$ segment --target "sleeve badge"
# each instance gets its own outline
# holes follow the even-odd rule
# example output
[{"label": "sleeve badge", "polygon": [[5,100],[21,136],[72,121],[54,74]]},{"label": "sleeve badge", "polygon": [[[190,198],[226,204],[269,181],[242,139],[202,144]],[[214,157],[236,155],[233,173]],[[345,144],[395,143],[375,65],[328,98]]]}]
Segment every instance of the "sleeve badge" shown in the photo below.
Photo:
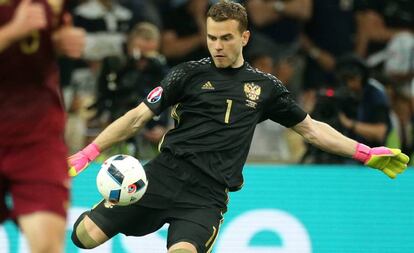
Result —
[{"label": "sleeve badge", "polygon": [[159,86],[155,88],[148,94],[147,99],[147,101],[152,104],[157,102],[161,99],[163,91],[163,88],[160,86]]}]

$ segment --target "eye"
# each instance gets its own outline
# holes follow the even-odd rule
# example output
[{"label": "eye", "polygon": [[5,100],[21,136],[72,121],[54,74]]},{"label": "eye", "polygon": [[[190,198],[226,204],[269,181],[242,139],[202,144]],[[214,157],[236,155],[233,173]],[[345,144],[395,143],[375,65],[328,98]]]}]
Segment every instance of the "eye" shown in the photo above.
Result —
[{"label": "eye", "polygon": [[214,41],[218,40],[216,39],[218,38],[210,35],[209,35],[207,36],[209,40]]}]

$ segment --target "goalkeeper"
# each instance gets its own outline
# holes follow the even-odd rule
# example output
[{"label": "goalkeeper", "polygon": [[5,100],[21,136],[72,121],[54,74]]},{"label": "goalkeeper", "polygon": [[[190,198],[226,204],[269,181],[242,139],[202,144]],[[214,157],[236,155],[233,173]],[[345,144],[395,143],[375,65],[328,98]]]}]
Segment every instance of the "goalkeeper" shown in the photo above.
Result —
[{"label": "goalkeeper", "polygon": [[210,8],[207,15],[207,44],[211,57],[181,64],[173,68],[157,88],[149,93],[146,100],[109,125],[92,143],[69,158],[71,176],[76,176],[105,149],[136,134],[148,121],[170,106],[173,106],[172,115],[175,120],[175,128],[168,132],[160,145],[160,154],[144,166],[149,182],[146,193],[141,200],[128,206],[107,206],[103,201],[91,210],[84,213],[75,222],[72,237],[73,244],[81,248],[94,248],[119,233],[131,236],[142,236],[156,231],[162,227],[165,223],[169,223],[167,247],[169,253],[203,253],[211,251],[227,208],[228,192],[241,189],[243,182],[242,169],[246,159],[256,124],[266,119],[270,119],[286,127],[291,128],[304,137],[306,141],[326,151],[355,159],[394,178],[406,169],[409,158],[399,150],[382,147],[370,147],[346,137],[325,123],[314,120],[299,107],[283,84],[275,77],[252,68],[243,58],[242,50],[249,40],[250,33],[247,29],[247,13],[242,5],[228,1],[220,1]]}]

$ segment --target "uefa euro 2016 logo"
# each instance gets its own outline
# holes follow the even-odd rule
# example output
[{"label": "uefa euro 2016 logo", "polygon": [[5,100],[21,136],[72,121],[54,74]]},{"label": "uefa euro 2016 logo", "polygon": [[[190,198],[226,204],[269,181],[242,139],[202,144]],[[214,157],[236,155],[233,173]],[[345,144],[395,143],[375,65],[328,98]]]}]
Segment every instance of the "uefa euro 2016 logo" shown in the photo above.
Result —
[{"label": "uefa euro 2016 logo", "polygon": [[159,86],[155,88],[148,94],[147,99],[147,101],[150,103],[155,103],[159,101],[162,96],[163,90],[164,89],[160,86]]}]

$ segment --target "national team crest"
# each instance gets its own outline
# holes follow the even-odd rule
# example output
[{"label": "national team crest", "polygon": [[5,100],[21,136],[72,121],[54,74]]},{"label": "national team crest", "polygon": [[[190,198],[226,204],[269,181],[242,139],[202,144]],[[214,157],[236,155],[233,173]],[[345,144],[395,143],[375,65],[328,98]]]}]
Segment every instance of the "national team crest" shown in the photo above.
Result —
[{"label": "national team crest", "polygon": [[154,103],[158,102],[161,98],[162,97],[163,89],[161,86],[159,86],[155,88],[148,94],[147,99],[147,101],[150,103]]},{"label": "national team crest", "polygon": [[244,91],[246,95],[246,97],[250,100],[254,101],[258,100],[261,93],[261,87],[257,85],[252,82],[253,83],[245,83],[244,86]]}]

